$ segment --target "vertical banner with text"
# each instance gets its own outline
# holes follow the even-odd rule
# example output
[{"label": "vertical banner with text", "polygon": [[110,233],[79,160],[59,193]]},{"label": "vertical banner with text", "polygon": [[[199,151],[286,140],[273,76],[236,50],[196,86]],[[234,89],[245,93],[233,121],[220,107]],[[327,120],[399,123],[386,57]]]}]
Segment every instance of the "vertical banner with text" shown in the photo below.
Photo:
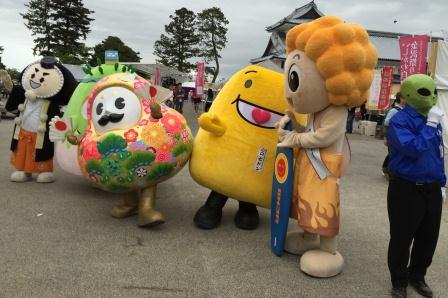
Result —
[{"label": "vertical banner with text", "polygon": [[420,73],[426,74],[427,51],[428,47],[429,37],[428,35],[415,35],[411,36],[403,36],[399,37],[400,55],[400,72],[401,74],[400,78],[402,82],[405,78],[410,75]]},{"label": "vertical banner with text", "polygon": [[204,82],[205,68],[205,64],[203,63],[197,63],[197,72],[195,84],[195,95],[198,96],[203,96],[204,92]]},{"label": "vertical banner with text", "polygon": [[368,99],[367,108],[370,110],[376,110],[378,109],[378,105],[381,89],[382,76],[381,75],[381,70],[377,69],[375,69],[374,73],[374,77],[372,83],[370,87],[369,97]]},{"label": "vertical banner with text", "polygon": [[393,75],[393,67],[388,66],[384,66],[382,70],[381,79],[381,84],[378,102],[378,110],[383,110],[388,108],[389,104],[390,93]]},{"label": "vertical banner with text", "polygon": [[153,80],[154,85],[159,85],[160,87],[161,83],[161,77],[160,68],[158,67],[155,68],[154,77],[154,82]]}]

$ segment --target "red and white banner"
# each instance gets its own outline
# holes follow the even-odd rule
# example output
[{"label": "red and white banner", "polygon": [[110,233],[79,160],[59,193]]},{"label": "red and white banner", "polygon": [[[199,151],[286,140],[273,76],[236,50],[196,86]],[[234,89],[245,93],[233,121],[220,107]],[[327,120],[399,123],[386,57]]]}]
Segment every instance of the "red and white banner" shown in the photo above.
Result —
[{"label": "red and white banner", "polygon": [[205,69],[205,64],[203,63],[197,63],[197,72],[195,84],[195,95],[198,96],[203,96],[204,92],[204,87]]},{"label": "red and white banner", "polygon": [[367,108],[370,110],[376,110],[378,109],[378,105],[379,95],[381,91],[381,84],[382,80],[381,76],[381,72],[379,69],[375,69],[374,74],[373,80],[371,84],[369,92],[369,96],[367,104]]},{"label": "red and white banner", "polygon": [[156,67],[155,69],[154,78],[154,82],[153,80],[154,85],[159,85],[160,87],[161,83],[161,75],[159,67]]},{"label": "red and white banner", "polygon": [[412,36],[405,36],[399,37],[400,53],[401,60],[400,65],[400,71],[401,75],[400,79],[403,80],[408,76],[414,74],[421,73],[426,74],[427,52],[429,39],[429,35],[414,35]]},{"label": "red and white banner", "polygon": [[381,79],[381,85],[378,102],[378,109],[380,110],[387,109],[389,105],[390,93],[393,76],[393,67],[388,66],[384,66],[382,70]]}]

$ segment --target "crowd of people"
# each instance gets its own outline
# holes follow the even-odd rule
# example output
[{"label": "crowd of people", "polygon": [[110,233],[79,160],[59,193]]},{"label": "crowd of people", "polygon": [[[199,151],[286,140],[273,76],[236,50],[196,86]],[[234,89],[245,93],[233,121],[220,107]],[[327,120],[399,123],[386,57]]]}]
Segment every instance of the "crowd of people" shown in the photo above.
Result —
[{"label": "crowd of people", "polygon": [[173,108],[177,111],[182,114],[185,101],[186,102],[190,102],[193,106],[193,108],[196,114],[202,113],[200,111],[206,112],[210,109],[211,105],[214,101],[215,95],[214,91],[210,88],[202,94],[196,94],[195,90],[190,88],[183,88],[181,83],[170,86],[169,88],[173,93],[173,97],[165,102],[169,107]]}]

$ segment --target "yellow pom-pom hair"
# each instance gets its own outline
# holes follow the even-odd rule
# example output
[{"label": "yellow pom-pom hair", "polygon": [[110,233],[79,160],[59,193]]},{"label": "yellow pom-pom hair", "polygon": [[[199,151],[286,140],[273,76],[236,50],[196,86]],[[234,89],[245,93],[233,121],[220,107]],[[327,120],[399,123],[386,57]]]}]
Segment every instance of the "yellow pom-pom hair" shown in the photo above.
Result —
[{"label": "yellow pom-pom hair", "polygon": [[375,48],[368,38],[368,34],[365,29],[356,24],[348,23],[344,23],[340,18],[332,16],[325,16],[311,22],[298,25],[294,27],[287,33],[286,40],[286,45],[288,53],[296,49],[303,51],[310,59],[314,61],[321,76],[325,79],[327,92],[331,102],[336,105],[345,105],[348,107],[358,106],[365,102],[369,94],[369,89],[373,79],[373,71],[377,61],[377,52]]}]

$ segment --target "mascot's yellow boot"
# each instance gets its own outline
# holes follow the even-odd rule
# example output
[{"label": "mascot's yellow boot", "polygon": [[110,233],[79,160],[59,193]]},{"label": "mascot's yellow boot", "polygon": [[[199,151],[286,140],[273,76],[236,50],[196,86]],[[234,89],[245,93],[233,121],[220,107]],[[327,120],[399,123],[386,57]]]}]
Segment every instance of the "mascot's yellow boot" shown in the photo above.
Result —
[{"label": "mascot's yellow boot", "polygon": [[139,201],[138,216],[138,227],[150,227],[158,225],[164,223],[165,219],[163,214],[155,209],[156,191],[156,186],[152,186],[154,187],[149,187],[142,190]]},{"label": "mascot's yellow boot", "polygon": [[116,218],[125,218],[136,214],[138,210],[138,199],[135,193],[128,193],[124,198],[122,204],[114,207],[111,211],[111,215]]},{"label": "mascot's yellow boot", "polygon": [[[239,201],[239,209],[235,217],[236,226],[243,229],[253,229],[258,226],[259,220],[257,205],[266,208],[270,208],[273,171],[277,140],[277,131],[274,126],[283,117],[288,106],[284,96],[284,84],[282,74],[259,66],[251,65],[234,74],[219,93],[209,111],[201,115],[199,119],[200,128],[194,142],[194,149],[190,163],[190,173],[194,180],[200,184],[212,190],[206,202],[196,213],[194,220],[198,228],[211,229],[216,227],[221,223],[222,209],[228,197],[234,198]],[[304,121],[304,117],[298,119]]]}]

